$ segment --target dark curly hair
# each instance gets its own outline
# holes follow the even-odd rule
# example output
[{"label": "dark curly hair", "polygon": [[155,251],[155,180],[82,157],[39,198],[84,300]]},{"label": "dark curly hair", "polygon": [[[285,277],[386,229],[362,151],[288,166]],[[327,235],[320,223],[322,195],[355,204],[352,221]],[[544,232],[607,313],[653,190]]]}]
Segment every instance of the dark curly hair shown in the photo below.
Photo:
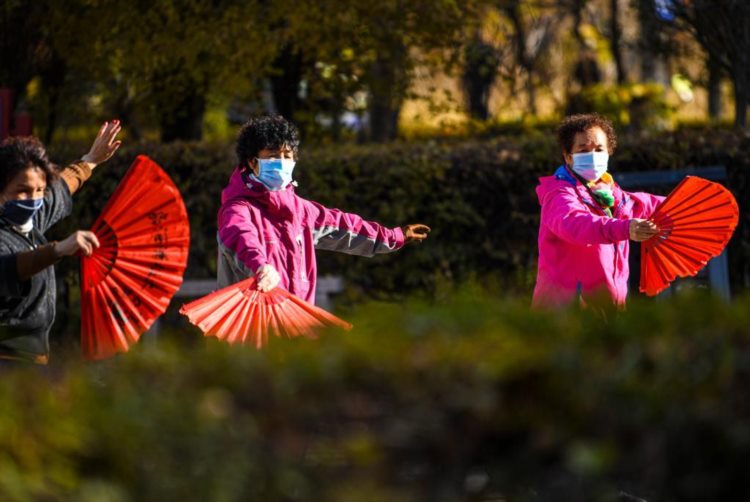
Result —
[{"label": "dark curly hair", "polygon": [[607,138],[607,145],[609,154],[612,155],[617,147],[617,139],[612,122],[605,117],[596,113],[578,114],[569,116],[563,119],[557,131],[558,142],[564,153],[571,153],[574,143],[576,134],[584,132],[594,127],[598,127],[602,129]]},{"label": "dark curly hair", "polygon": [[44,147],[38,139],[33,137],[9,137],[0,144],[0,191],[4,190],[18,174],[31,167],[39,169],[45,174],[47,183],[51,182],[57,175],[56,167],[52,164],[48,157]]},{"label": "dark curly hair", "polygon": [[241,167],[246,167],[258,154],[262,149],[276,149],[286,145],[292,149],[296,159],[300,142],[298,129],[295,125],[280,115],[262,115],[248,120],[242,127],[238,135],[236,146],[236,154]]}]

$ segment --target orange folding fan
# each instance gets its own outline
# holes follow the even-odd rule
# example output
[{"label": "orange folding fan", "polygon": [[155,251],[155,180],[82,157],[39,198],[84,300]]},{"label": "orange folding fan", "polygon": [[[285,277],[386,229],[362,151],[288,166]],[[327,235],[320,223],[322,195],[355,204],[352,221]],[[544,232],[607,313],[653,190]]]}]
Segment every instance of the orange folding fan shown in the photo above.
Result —
[{"label": "orange folding fan", "polygon": [[717,256],[721,253],[731,237],[738,223],[739,211],[735,198],[726,188],[719,184],[695,176],[687,176],[657,208],[650,219],[659,226],[659,234],[642,243],[642,255],[640,285],[640,291],[652,297],[665,289],[675,278],[693,276],[699,272],[711,258]]},{"label": "orange folding fan", "polygon": [[91,256],[82,258],[81,271],[82,296],[81,301],[81,341],[83,356],[89,359],[102,359],[128,350],[166,309],[172,297],[181,285],[188,255],[189,239],[189,224],[186,209],[179,191],[167,174],[149,158],[141,155],[132,164],[91,229],[98,237],[100,245]]},{"label": "orange folding fan", "polygon": [[214,336],[231,344],[253,344],[259,349],[267,343],[269,333],[290,338],[300,336],[315,338],[318,330],[330,327],[337,327],[346,330],[352,329],[352,325],[322,309],[304,301],[279,287],[267,292],[257,291],[255,278],[251,277],[184,305],[179,312],[188,317],[189,321],[200,328],[206,336]]}]

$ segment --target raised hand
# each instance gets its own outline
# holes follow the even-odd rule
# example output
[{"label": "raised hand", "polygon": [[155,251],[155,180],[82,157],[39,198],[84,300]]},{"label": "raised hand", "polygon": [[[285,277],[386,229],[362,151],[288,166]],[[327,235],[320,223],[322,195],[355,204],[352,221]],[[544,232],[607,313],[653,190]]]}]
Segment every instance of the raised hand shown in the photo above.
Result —
[{"label": "raised hand", "polygon": [[116,136],[120,132],[121,128],[119,120],[115,120],[110,122],[105,122],[100,129],[88,153],[82,157],[83,161],[91,164],[98,165],[108,160],[115,153],[122,143],[120,140],[115,141]]}]

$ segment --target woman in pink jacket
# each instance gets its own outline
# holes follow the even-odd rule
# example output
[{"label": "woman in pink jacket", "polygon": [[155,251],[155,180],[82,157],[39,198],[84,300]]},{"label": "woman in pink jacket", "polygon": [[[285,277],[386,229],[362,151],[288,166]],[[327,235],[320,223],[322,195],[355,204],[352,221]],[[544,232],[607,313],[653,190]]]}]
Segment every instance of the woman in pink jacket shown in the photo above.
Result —
[{"label": "woman in pink jacket", "polygon": [[377,223],[363,220],[360,216],[325,207],[296,195],[292,177],[299,146],[299,135],[295,126],[280,116],[261,116],[250,120],[242,127],[237,140],[236,151],[239,162],[222,194],[222,202],[218,215],[218,283],[221,288],[254,275],[258,277],[258,288],[266,292],[278,285],[308,302],[314,302],[316,278],[316,248],[364,256],[395,251],[407,242],[424,240],[430,231],[429,227],[419,224],[395,228],[387,228]]},{"label": "woman in pink jacket", "polygon": [[611,122],[598,114],[572,115],[563,120],[558,130],[558,138],[565,163],[551,176],[540,178],[540,183],[536,190],[541,206],[541,216],[538,240],[539,251],[537,280],[533,298],[533,306],[554,308],[570,305],[577,301],[584,304],[597,297],[607,298],[620,307],[624,306],[627,295],[629,240],[644,241],[655,235],[659,229],[651,222],[646,221],[663,198],[645,193],[631,193],[622,190],[607,171],[608,157],[614,153],[616,146],[616,136]]}]

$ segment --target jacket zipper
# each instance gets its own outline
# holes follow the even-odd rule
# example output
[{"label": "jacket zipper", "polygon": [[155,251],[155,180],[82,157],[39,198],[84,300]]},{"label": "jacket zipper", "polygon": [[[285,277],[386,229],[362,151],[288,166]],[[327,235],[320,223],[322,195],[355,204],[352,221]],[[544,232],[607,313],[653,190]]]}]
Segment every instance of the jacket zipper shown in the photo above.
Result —
[{"label": "jacket zipper", "polygon": [[[613,218],[617,218],[621,214],[623,206],[629,201],[623,193],[620,203],[617,208],[616,213],[613,213]],[[618,250],[619,243],[614,243],[615,248],[614,251],[614,261],[613,282],[616,280],[617,262],[619,254],[618,255],[619,248]]]},{"label": "jacket zipper", "polygon": [[[613,269],[612,278],[613,284],[616,280],[616,277],[618,265],[618,243],[613,243]],[[583,202],[589,206],[594,209],[598,209],[601,214],[605,216],[608,216],[604,210],[599,206],[594,204],[593,201],[588,199],[584,197],[576,190],[580,198]],[[616,213],[613,213],[611,217],[613,219],[620,215],[623,206],[626,202],[626,198],[627,197],[623,196],[620,203],[617,208]]]}]

